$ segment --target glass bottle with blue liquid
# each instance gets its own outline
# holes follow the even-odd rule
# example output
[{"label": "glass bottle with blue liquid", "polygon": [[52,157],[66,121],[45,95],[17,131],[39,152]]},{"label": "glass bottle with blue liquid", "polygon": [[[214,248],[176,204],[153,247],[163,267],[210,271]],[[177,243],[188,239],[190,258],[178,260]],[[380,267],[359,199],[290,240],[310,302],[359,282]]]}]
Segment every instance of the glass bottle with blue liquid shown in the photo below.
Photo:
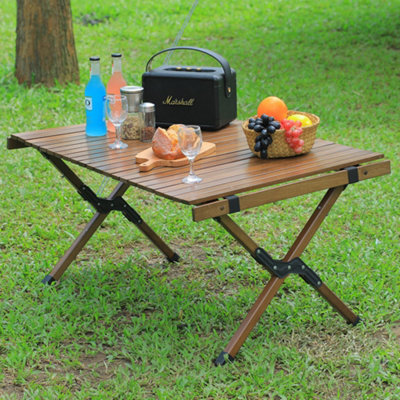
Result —
[{"label": "glass bottle with blue liquid", "polygon": [[105,109],[104,105],[106,93],[105,87],[101,80],[100,71],[100,57],[90,57],[91,68],[90,71],[90,80],[86,86],[84,94],[85,96],[86,122],[86,134],[89,136],[104,136],[107,132],[105,114]]}]

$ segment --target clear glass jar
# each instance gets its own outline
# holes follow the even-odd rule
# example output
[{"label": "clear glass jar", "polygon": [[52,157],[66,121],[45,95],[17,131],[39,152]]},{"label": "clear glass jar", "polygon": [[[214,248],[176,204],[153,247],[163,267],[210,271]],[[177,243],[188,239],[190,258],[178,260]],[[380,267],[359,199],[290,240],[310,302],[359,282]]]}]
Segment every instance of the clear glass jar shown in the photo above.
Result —
[{"label": "clear glass jar", "polygon": [[146,102],[141,104],[140,105],[141,127],[141,135],[140,140],[143,142],[151,142],[153,138],[155,131],[156,122],[155,121],[155,105],[152,103]]},{"label": "clear glass jar", "polygon": [[140,104],[142,103],[143,95],[143,87],[137,86],[125,86],[120,89],[121,95],[126,95],[128,102],[128,115],[122,125],[121,130],[121,137],[124,139],[133,139],[137,140],[140,139],[141,133],[141,127]]}]

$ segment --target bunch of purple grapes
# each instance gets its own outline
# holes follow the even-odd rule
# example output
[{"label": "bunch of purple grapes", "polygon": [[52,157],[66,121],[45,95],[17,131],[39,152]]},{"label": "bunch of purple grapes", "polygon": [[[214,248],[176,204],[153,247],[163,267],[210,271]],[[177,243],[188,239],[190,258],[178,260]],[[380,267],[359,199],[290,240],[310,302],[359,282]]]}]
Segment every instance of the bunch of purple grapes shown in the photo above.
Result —
[{"label": "bunch of purple grapes", "polygon": [[275,132],[277,130],[281,128],[280,122],[275,120],[274,117],[263,114],[262,113],[261,117],[255,118],[249,118],[248,129],[254,130],[254,131],[259,133],[255,140],[254,149],[255,152],[260,152],[260,158],[267,159],[267,152],[268,146],[272,143],[273,139],[272,136]]}]

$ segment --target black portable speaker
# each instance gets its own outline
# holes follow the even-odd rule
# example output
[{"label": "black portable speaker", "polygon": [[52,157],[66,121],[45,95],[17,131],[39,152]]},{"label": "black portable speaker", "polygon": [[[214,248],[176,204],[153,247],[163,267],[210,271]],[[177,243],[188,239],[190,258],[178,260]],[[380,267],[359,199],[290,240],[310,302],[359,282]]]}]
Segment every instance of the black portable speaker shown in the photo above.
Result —
[{"label": "black portable speaker", "polygon": [[[155,104],[156,116],[156,125],[164,127],[180,123],[198,125],[205,130],[216,130],[226,125],[237,117],[236,77],[236,73],[230,66],[226,59],[220,55],[207,49],[186,46],[168,48],[154,54],[147,63],[145,72],[142,76],[142,85],[144,89],[143,102],[151,102]],[[193,66],[181,66],[165,65],[151,70],[151,64],[154,58],[160,54],[175,50],[192,50],[202,52],[214,58],[220,63],[221,67]]]}]

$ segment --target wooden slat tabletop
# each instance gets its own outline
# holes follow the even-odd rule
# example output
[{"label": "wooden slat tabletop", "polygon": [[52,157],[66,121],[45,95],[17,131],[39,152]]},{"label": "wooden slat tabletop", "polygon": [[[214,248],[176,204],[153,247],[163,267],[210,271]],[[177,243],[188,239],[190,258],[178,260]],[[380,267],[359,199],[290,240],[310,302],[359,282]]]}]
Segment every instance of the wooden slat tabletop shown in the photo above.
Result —
[{"label": "wooden slat tabletop", "polygon": [[135,155],[150,146],[139,141],[127,141],[128,148],[120,150],[111,150],[107,145],[115,140],[113,135],[94,138],[87,137],[84,130],[84,125],[80,125],[14,134],[12,139],[42,151],[116,179],[183,203],[197,205],[229,195],[236,194],[334,170],[383,158],[383,154],[357,149],[327,141],[317,139],[311,152],[302,156],[281,159],[261,160],[255,157],[248,148],[245,136],[242,132],[240,121],[234,121],[228,126],[216,132],[204,132],[202,140],[216,143],[216,153],[196,161],[194,165],[196,174],[204,179],[200,184],[188,185],[181,182],[182,178],[187,175],[190,166],[178,167],[159,167],[147,172],[140,172],[135,161]]}]

